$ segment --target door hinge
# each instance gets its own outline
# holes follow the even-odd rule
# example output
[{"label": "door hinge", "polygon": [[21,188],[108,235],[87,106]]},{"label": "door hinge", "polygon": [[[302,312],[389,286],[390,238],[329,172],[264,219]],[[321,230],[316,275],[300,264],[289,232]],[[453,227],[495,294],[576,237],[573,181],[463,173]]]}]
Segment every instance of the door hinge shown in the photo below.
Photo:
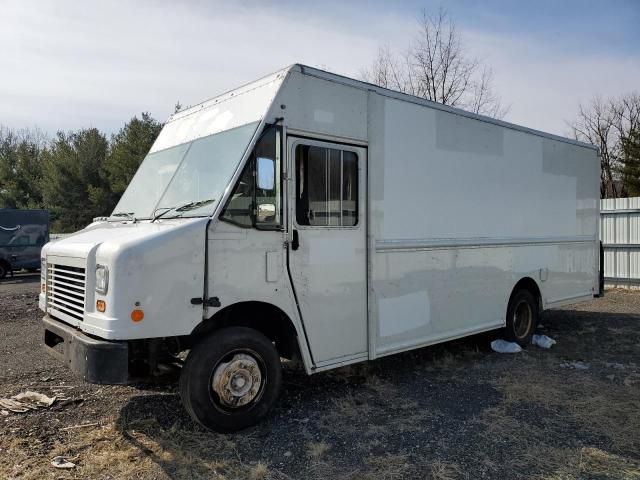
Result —
[{"label": "door hinge", "polygon": [[197,298],[192,298],[190,302],[191,302],[192,305],[202,305],[205,307],[219,307],[222,305],[221,304],[218,297],[210,297],[209,299],[205,299],[196,297]]}]

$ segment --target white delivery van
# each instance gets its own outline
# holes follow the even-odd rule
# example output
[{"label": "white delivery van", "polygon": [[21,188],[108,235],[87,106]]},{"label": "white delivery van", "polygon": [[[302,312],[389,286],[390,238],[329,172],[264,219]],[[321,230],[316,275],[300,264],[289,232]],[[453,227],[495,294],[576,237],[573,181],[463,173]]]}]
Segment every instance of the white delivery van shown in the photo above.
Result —
[{"label": "white delivery van", "polygon": [[274,405],[281,382],[280,358],[298,358],[309,374],[502,327],[507,338],[527,345],[542,310],[592,298],[599,293],[599,157],[593,146],[462,111],[301,65],[296,65],[171,116],[110,217],[43,248],[40,306],[44,312],[44,341],[47,349],[91,383],[124,383],[141,372],[153,372],[159,363],[188,351],[181,373],[180,390],[185,407],[197,422],[216,431],[234,431],[256,422]]}]

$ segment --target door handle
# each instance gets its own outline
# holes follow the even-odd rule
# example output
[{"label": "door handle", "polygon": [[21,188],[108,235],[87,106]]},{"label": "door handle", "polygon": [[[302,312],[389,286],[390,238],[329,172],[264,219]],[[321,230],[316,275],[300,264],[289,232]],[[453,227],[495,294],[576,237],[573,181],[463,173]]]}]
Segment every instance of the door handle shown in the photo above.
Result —
[{"label": "door handle", "polygon": [[299,246],[299,236],[298,231],[294,229],[292,233],[292,238],[291,247],[293,251],[298,250]]}]

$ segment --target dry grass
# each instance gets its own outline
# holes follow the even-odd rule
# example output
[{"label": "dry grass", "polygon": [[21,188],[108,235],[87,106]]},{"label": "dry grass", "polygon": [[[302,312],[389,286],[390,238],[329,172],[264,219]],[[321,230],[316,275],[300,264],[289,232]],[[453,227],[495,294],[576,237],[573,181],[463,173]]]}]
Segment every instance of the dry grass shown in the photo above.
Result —
[{"label": "dry grass", "polygon": [[[640,463],[621,456],[592,447],[570,448],[555,447],[541,442],[545,435],[545,429],[523,424],[505,414],[503,410],[497,408],[488,413],[487,438],[501,438],[504,443],[509,445],[509,449],[520,452],[517,456],[504,458],[501,463],[501,469],[515,472],[525,470],[529,472],[526,478],[534,478],[542,480],[577,480],[594,476],[605,479],[615,479],[640,480]],[[485,463],[489,469],[494,469],[496,464],[488,457]]]},{"label": "dry grass", "polygon": [[330,445],[323,441],[319,442],[310,442],[307,447],[307,455],[313,460],[317,462],[321,460],[321,459],[330,449]]},{"label": "dry grass", "polygon": [[333,407],[320,419],[320,425],[329,431],[334,430],[338,425],[342,432],[348,432],[355,435],[362,431],[362,421],[372,412],[373,408],[368,402],[366,396],[359,397],[356,395],[347,395],[347,396],[336,398],[332,400]]},{"label": "dry grass", "polygon": [[377,375],[371,374],[366,377],[366,386],[370,388],[374,393],[382,397],[388,397],[397,395],[398,391],[397,385],[396,385],[391,382],[384,380]]},{"label": "dry grass", "polygon": [[[502,468],[516,471],[528,466],[531,472],[553,472],[536,478],[569,480],[581,478],[585,475],[601,475],[605,478],[635,479],[640,478],[640,465],[624,455],[635,455],[640,449],[640,389],[600,378],[596,375],[587,375],[577,371],[556,373],[549,369],[530,367],[525,364],[519,365],[518,375],[504,376],[496,382],[496,387],[503,393],[503,401],[498,406],[485,410],[478,420],[487,426],[484,435],[489,442],[499,438],[513,450],[521,453],[516,457],[504,459]],[[577,427],[597,438],[607,439],[606,451],[590,447],[564,448],[552,446],[548,441],[554,430],[563,426],[567,429]],[[534,412],[540,408],[556,412],[561,423],[540,417],[539,421],[521,422],[509,412],[524,408]],[[633,395],[632,388],[636,388],[637,394]]]},{"label": "dry grass", "polygon": [[[0,458],[0,471],[10,479],[30,480],[52,478],[60,479],[83,478],[99,479],[104,478],[130,479],[137,478],[155,478],[160,477],[221,480],[241,478],[267,479],[268,471],[267,466],[260,464],[250,467],[234,457],[234,443],[205,433],[182,430],[176,427],[168,430],[161,429],[155,420],[146,420],[133,423],[125,430],[120,430],[111,425],[80,431],[71,431],[45,455],[34,455],[28,439],[17,439],[2,447],[3,454]],[[77,458],[75,469],[67,471],[57,470],[50,466],[50,459],[58,455]]]},{"label": "dry grass", "polygon": [[412,467],[409,459],[407,455],[397,455],[387,454],[368,458],[366,461],[367,470],[354,476],[354,479],[361,480],[396,480],[408,477]]},{"label": "dry grass", "polygon": [[577,451],[572,451],[573,455],[570,462],[566,465],[561,466],[551,474],[538,477],[542,480],[579,480],[588,475],[589,478],[595,477],[605,479],[609,479],[640,480],[640,465],[622,457],[606,452],[596,448],[583,448]]},{"label": "dry grass", "polygon": [[[611,448],[617,452],[640,452],[640,388],[636,385],[622,385],[599,379],[595,376],[580,375],[579,371],[572,375],[558,375],[532,368],[524,372],[516,378],[503,379],[497,383],[503,394],[507,405],[531,402],[549,408],[564,410],[585,429],[597,435],[604,435],[609,439]],[[638,394],[630,395],[634,388]]]},{"label": "dry grass", "polygon": [[259,462],[250,469],[249,476],[249,480],[266,480],[269,476],[269,470],[266,464],[262,463],[263,462]]},{"label": "dry grass", "polygon": [[348,417],[356,417],[369,414],[373,408],[368,403],[364,397],[360,397],[357,395],[350,395],[341,398],[337,398],[333,400],[335,408],[334,410],[337,415]]},{"label": "dry grass", "polygon": [[463,478],[463,473],[457,465],[440,461],[438,460],[431,464],[431,480],[454,480],[458,479]]}]

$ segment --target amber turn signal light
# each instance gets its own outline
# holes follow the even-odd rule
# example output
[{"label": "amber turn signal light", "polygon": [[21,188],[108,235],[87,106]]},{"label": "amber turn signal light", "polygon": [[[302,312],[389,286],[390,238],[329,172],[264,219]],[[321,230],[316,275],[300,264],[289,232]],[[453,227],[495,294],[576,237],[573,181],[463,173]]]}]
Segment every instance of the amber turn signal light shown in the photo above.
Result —
[{"label": "amber turn signal light", "polygon": [[97,311],[102,312],[104,312],[106,308],[106,302],[102,300],[97,300],[96,303],[96,307]]},{"label": "amber turn signal light", "polygon": [[136,309],[131,312],[131,317],[132,321],[137,322],[142,321],[144,317],[144,313],[143,311],[139,309]]}]

